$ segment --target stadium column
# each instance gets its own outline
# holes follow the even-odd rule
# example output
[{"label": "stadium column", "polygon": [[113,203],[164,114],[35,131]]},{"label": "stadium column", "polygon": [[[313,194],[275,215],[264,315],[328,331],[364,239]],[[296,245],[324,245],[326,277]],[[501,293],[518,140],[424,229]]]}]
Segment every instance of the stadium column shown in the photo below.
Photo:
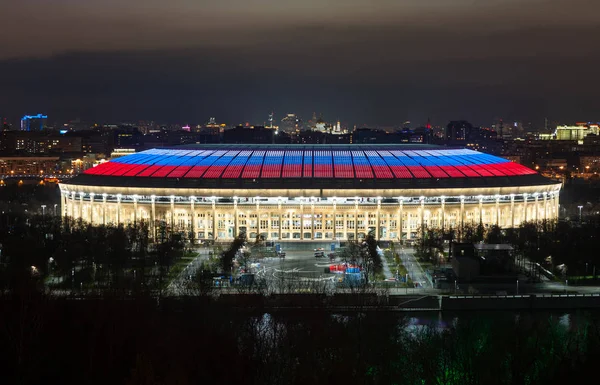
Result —
[{"label": "stadium column", "polygon": [[354,241],[357,241],[358,239],[358,198],[355,202],[354,222]]},{"label": "stadium column", "polygon": [[235,196],[233,200],[234,204],[234,228],[233,235],[235,239],[239,234],[238,233],[238,198],[236,197]]},{"label": "stadium column", "polygon": [[496,218],[495,217],[496,226],[499,226],[500,224],[500,217],[499,200],[499,196],[496,196],[495,206]]},{"label": "stadium column", "polygon": [[122,196],[121,194],[117,194],[117,219],[116,221],[117,225],[121,223],[121,200]]},{"label": "stadium column", "polygon": [[538,217],[539,212],[539,208],[538,195],[537,193],[534,194],[535,204],[535,221],[538,222],[539,216]]},{"label": "stadium column", "polygon": [[380,216],[381,202],[381,198],[378,197],[377,200],[376,222],[375,233],[375,239],[378,240],[380,239]]},{"label": "stadium column", "polygon": [[102,195],[103,200],[102,201],[102,224],[105,225],[106,225],[106,220],[107,202],[107,195],[108,194],[104,193]]},{"label": "stadium column", "polygon": [[278,225],[278,240],[281,241],[282,234],[283,218],[282,205],[282,201],[281,199],[282,198],[278,199],[278,216],[279,220]]},{"label": "stadium column", "polygon": [[69,192],[71,193],[68,193],[67,199],[69,202],[67,210],[67,216],[68,216],[73,219],[74,219],[74,197],[73,197],[75,193],[73,192]]},{"label": "stadium column", "polygon": [[217,240],[217,229],[216,210],[216,200],[214,197],[212,200],[212,226],[213,240]]},{"label": "stadium column", "polygon": [[79,219],[83,221],[83,201],[84,193],[82,192],[80,192],[79,207]]},{"label": "stadium column", "polygon": [[172,195],[171,194],[170,201],[170,206],[171,210],[170,211],[170,224],[171,232],[172,234],[175,230],[174,217],[174,203],[175,197]]},{"label": "stadium column", "polygon": [[544,209],[544,213],[543,218],[544,220],[548,220],[548,216],[547,211],[548,207],[547,192],[544,192],[543,195]]},{"label": "stadium column", "polygon": [[511,228],[514,228],[515,224],[514,206],[514,194],[511,194],[510,199],[511,197],[511,204],[510,208],[511,214]]},{"label": "stadium column", "polygon": [[[314,240],[315,236],[315,211],[314,202],[311,198],[311,239]],[[322,226],[323,228],[323,217],[321,221]]]},{"label": "stadium column", "polygon": [[445,197],[442,196],[441,199],[441,222],[440,227],[443,231],[445,227]]},{"label": "stadium column", "polygon": [[71,206],[70,204],[71,212],[71,218],[75,219],[75,194],[77,194],[73,191],[71,194]]},{"label": "stadium column", "polygon": [[90,193],[90,214],[89,218],[90,224],[94,225],[94,199],[95,193],[91,192],[93,193]]},{"label": "stadium column", "polygon": [[424,197],[421,197],[420,212],[420,219],[421,233],[421,237],[423,237],[424,232],[425,228],[424,220],[424,201],[425,201]]},{"label": "stadium column", "polygon": [[61,194],[61,199],[62,203],[61,208],[61,216],[65,217],[68,216],[68,193],[66,194]]},{"label": "stadium column", "polygon": [[257,197],[255,198],[256,206],[256,223],[257,235],[260,235],[261,231],[261,226],[260,228],[261,221],[260,208],[259,197]]},{"label": "stadium column", "polygon": [[527,195],[525,192],[523,195],[523,218],[522,223],[525,222],[527,222]]},{"label": "stadium column", "polygon": [[397,227],[398,237],[400,241],[402,241],[403,229],[403,199],[399,197],[399,203],[398,216]]},{"label": "stadium column", "polygon": [[155,202],[155,195],[151,195],[151,226],[152,236],[155,241],[156,241],[156,229],[155,214],[156,214],[155,207],[156,209]]},{"label": "stadium column", "polygon": [[138,196],[136,195],[133,196],[134,215],[134,226],[138,225],[137,224],[138,205]]},{"label": "stadium column", "polygon": [[271,210],[268,211],[267,226],[267,235],[266,239],[267,239],[271,238],[272,232],[272,216],[273,214]]},{"label": "stadium column", "polygon": [[191,239],[196,239],[195,222],[195,217],[196,219],[195,210],[195,201],[196,197],[192,196],[190,198],[190,227],[192,236]]},{"label": "stadium column", "polygon": [[337,199],[333,198],[333,215],[332,213],[333,221],[332,219],[333,234],[332,239],[335,240],[337,239],[336,235],[337,233],[337,229],[336,220],[337,222],[336,213],[336,200]]},{"label": "stadium column", "polygon": [[[461,234],[464,228],[464,206],[465,200],[464,196],[461,196],[460,199],[460,218]],[[462,242],[462,239],[461,240]]]},{"label": "stadium column", "polygon": [[342,211],[343,221],[343,229],[344,233],[343,234],[342,239],[348,239],[348,235],[347,216],[347,211],[345,210]]},{"label": "stadium column", "polygon": [[300,217],[301,215],[300,224],[301,235],[300,239],[303,240],[304,240],[304,209],[303,200],[301,197],[300,208]]}]

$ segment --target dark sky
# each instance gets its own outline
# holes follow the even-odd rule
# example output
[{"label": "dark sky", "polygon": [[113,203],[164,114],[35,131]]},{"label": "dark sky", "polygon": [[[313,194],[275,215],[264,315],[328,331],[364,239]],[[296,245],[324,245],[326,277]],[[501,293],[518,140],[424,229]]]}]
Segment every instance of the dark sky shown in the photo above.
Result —
[{"label": "dark sky", "polygon": [[350,124],[396,125],[407,119],[422,125],[429,116],[434,124],[444,124],[451,119],[467,119],[477,124],[490,124],[493,118],[529,121],[540,127],[544,118],[564,122],[600,120],[600,25],[597,20],[600,5],[597,0],[169,0],[7,0],[0,3],[0,115],[14,118],[26,113],[46,112],[52,120],[81,119],[104,121],[152,119],[163,122],[204,122],[210,115],[228,123],[263,122],[271,109],[280,117],[290,111],[309,119],[313,111]]}]

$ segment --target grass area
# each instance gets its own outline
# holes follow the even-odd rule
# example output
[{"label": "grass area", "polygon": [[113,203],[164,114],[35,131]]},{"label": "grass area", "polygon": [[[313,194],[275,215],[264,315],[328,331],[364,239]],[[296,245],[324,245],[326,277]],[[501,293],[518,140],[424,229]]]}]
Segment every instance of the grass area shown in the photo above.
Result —
[{"label": "grass area", "polygon": [[[405,266],[403,265],[399,256],[395,256],[392,251],[392,250],[388,249],[384,251],[384,257],[386,261],[391,272],[395,274],[397,270],[399,277],[406,277],[408,272]],[[414,286],[412,281],[409,277],[408,282],[408,286],[410,287]],[[407,285],[404,282],[403,285]]]},{"label": "grass area", "polygon": [[167,285],[173,280],[178,277],[188,264],[192,262],[196,258],[197,254],[194,252],[186,252],[182,258],[177,259],[175,263],[170,267],[168,274],[167,281]]},{"label": "grass area", "polygon": [[384,281],[386,278],[383,272],[379,272],[381,273],[376,273],[374,278],[375,278],[376,281]]}]

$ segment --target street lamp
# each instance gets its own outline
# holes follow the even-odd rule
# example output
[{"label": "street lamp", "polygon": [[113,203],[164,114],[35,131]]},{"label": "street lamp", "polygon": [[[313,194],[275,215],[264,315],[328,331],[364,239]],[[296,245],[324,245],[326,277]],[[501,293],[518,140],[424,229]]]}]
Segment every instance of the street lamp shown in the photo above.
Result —
[{"label": "street lamp", "polygon": [[578,205],[579,213],[579,220],[581,223],[582,219],[582,210],[583,206],[581,204],[579,207]]},{"label": "street lamp", "polygon": [[44,219],[45,215],[45,211],[46,205],[41,205],[42,211],[42,216]]},{"label": "street lamp", "polygon": [[519,292],[519,281],[517,278],[516,283],[516,293],[518,296]]},{"label": "street lamp", "polygon": [[58,215],[57,214],[57,204],[54,204],[54,216]]}]

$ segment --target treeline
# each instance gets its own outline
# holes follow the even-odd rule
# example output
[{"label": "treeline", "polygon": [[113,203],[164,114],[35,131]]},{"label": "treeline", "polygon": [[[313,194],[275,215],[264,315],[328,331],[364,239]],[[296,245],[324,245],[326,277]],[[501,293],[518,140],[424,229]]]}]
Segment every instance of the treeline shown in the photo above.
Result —
[{"label": "treeline", "polygon": [[497,226],[486,226],[474,224],[465,224],[462,228],[444,230],[436,228],[427,228],[419,234],[419,238],[415,244],[416,252],[418,257],[434,264],[440,263],[441,256],[447,257],[448,245],[444,243],[453,241],[471,243],[477,243],[481,242],[493,244],[502,243],[512,245],[517,254],[535,263],[544,264],[554,271],[557,266],[566,265],[568,275],[592,275],[595,271],[594,267],[600,268],[600,255],[597,251],[597,246],[600,239],[600,221],[593,217],[589,217],[585,222],[571,221],[548,221],[526,222],[515,228],[502,229]]},{"label": "treeline", "polygon": [[37,292],[22,291],[9,298],[0,298],[0,370],[4,384],[195,384],[199,383],[252,384],[458,384],[462,385],[525,384],[595,384],[597,375],[595,358],[600,354],[600,325],[595,315],[581,315],[569,329],[553,316],[509,315],[503,313],[462,315],[443,330],[430,326],[411,325],[410,320],[394,313],[376,312],[337,315],[314,310],[307,313],[246,313],[207,306],[196,300],[162,300],[159,306],[150,299],[120,300],[109,298],[81,301],[50,298]]},{"label": "treeline", "polygon": [[185,244],[178,234],[167,233],[164,227],[159,228],[157,242],[149,244],[149,228],[147,223],[140,222],[135,225],[92,225],[83,221],[61,220],[60,217],[11,213],[5,213],[0,224],[0,288],[13,288],[25,280],[36,280],[40,286],[46,285],[55,289],[70,291],[82,291],[98,289],[108,289],[128,292],[159,291],[164,288],[170,269],[185,253]]}]

